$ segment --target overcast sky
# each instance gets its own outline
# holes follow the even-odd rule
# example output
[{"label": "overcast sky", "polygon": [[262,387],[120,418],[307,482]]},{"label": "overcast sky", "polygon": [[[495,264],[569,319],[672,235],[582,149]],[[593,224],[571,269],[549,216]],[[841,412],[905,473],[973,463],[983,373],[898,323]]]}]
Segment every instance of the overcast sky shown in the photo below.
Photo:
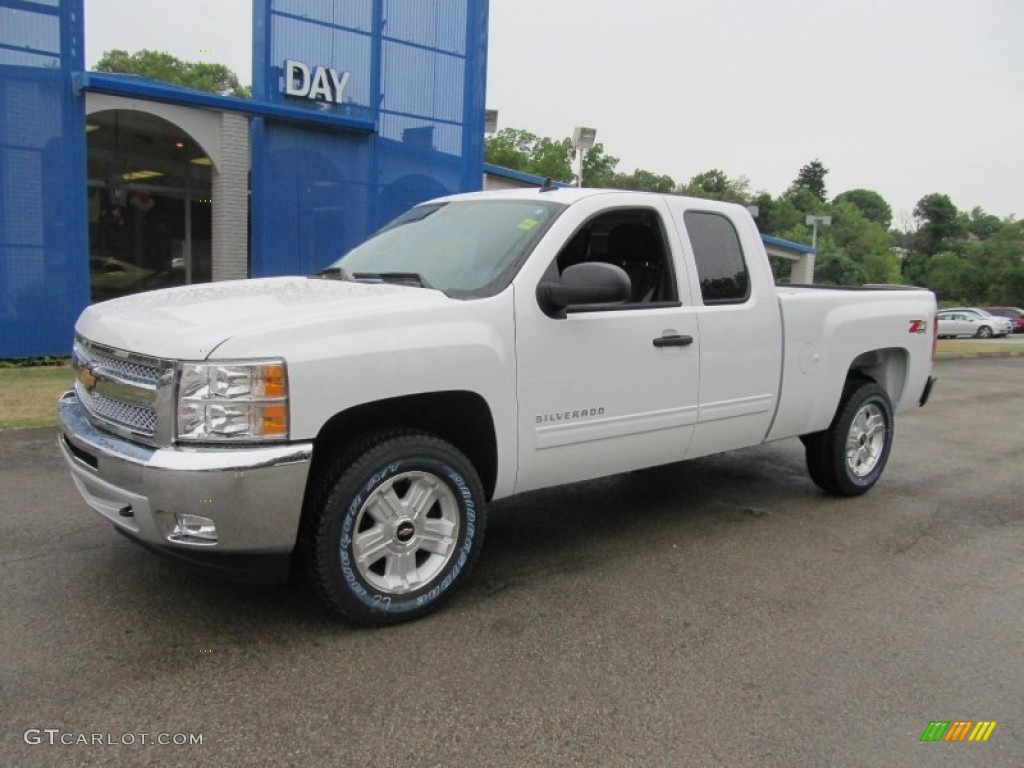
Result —
[{"label": "overcast sky", "polygon": [[[875,189],[892,204],[898,225],[922,195],[943,191],[963,210],[978,205],[1000,216],[1024,214],[1024,3],[1018,0],[498,0],[491,0],[487,107],[499,110],[499,124],[554,137],[570,135],[575,124],[595,127],[608,153],[620,158],[619,171],[643,168],[684,181],[710,167],[749,177],[753,190],[784,191],[802,165],[817,157],[827,166],[829,195],[860,186]],[[246,0],[86,0],[86,63],[91,66],[107,48],[156,48],[186,59],[225,62],[246,82],[251,81],[251,3]]]}]

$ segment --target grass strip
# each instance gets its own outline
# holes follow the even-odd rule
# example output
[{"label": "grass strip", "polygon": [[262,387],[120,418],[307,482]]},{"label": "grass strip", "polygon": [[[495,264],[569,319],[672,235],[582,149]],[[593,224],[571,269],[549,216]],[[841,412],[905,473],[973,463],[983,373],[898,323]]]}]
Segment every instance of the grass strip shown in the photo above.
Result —
[{"label": "grass strip", "polygon": [[55,425],[56,421],[56,402],[60,394],[69,389],[72,381],[71,367],[66,365],[57,367],[5,368],[0,369],[0,430]]}]

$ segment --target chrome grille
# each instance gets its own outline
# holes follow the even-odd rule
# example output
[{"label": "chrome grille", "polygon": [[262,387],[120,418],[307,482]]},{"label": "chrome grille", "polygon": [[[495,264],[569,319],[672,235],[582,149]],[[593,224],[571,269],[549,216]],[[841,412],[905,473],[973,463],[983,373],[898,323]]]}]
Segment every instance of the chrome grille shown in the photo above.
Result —
[{"label": "chrome grille", "polygon": [[159,367],[129,360],[110,357],[101,353],[91,352],[90,357],[94,365],[121,377],[135,382],[154,385],[158,382],[161,372]]},{"label": "chrome grille", "polygon": [[150,437],[155,434],[157,425],[157,417],[155,409],[147,407],[133,405],[102,396],[96,396],[86,391],[79,385],[76,389],[80,399],[91,413],[102,419]]},{"label": "chrome grille", "polygon": [[174,366],[172,362],[126,352],[103,346],[79,337],[76,341],[73,358],[76,379],[75,390],[93,422],[112,431],[136,438],[149,443],[166,439],[170,432],[171,413],[169,404]]}]

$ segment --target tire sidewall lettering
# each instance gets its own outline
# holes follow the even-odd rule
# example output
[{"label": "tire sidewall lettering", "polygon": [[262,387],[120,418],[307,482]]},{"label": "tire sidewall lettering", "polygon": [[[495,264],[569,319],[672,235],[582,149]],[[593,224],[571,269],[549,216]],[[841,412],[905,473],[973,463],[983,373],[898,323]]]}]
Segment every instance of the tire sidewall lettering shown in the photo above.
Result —
[{"label": "tire sidewall lettering", "polygon": [[[371,474],[351,499],[341,521],[337,547],[339,566],[344,583],[352,595],[373,611],[394,614],[423,608],[444,595],[456,581],[469,559],[475,543],[476,533],[477,502],[472,489],[460,473],[442,459],[428,456],[410,456],[389,463]],[[366,499],[382,484],[392,477],[405,471],[422,471],[431,473],[451,488],[459,505],[460,527],[456,551],[439,577],[419,591],[406,594],[384,595],[363,581],[353,561],[352,549],[355,523]]]}]

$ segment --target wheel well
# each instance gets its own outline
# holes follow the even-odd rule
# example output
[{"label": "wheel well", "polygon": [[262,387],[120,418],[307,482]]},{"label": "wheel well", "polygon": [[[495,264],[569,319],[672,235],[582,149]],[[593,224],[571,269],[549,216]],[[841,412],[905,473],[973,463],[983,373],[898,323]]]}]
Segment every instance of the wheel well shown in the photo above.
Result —
[{"label": "wheel well", "polygon": [[460,450],[476,468],[488,499],[493,496],[497,475],[497,446],[492,416],[486,401],[479,394],[463,391],[427,393],[386,399],[360,405],[337,414],[326,422],[315,439],[310,478],[317,477],[320,469],[353,439],[366,432],[398,427],[417,429],[430,433],[450,443]]},{"label": "wheel well", "polygon": [[900,348],[888,348],[862,353],[851,363],[847,376],[847,381],[857,378],[870,380],[880,385],[886,392],[894,405],[898,402],[905,388],[908,369],[908,359],[907,350]]}]

